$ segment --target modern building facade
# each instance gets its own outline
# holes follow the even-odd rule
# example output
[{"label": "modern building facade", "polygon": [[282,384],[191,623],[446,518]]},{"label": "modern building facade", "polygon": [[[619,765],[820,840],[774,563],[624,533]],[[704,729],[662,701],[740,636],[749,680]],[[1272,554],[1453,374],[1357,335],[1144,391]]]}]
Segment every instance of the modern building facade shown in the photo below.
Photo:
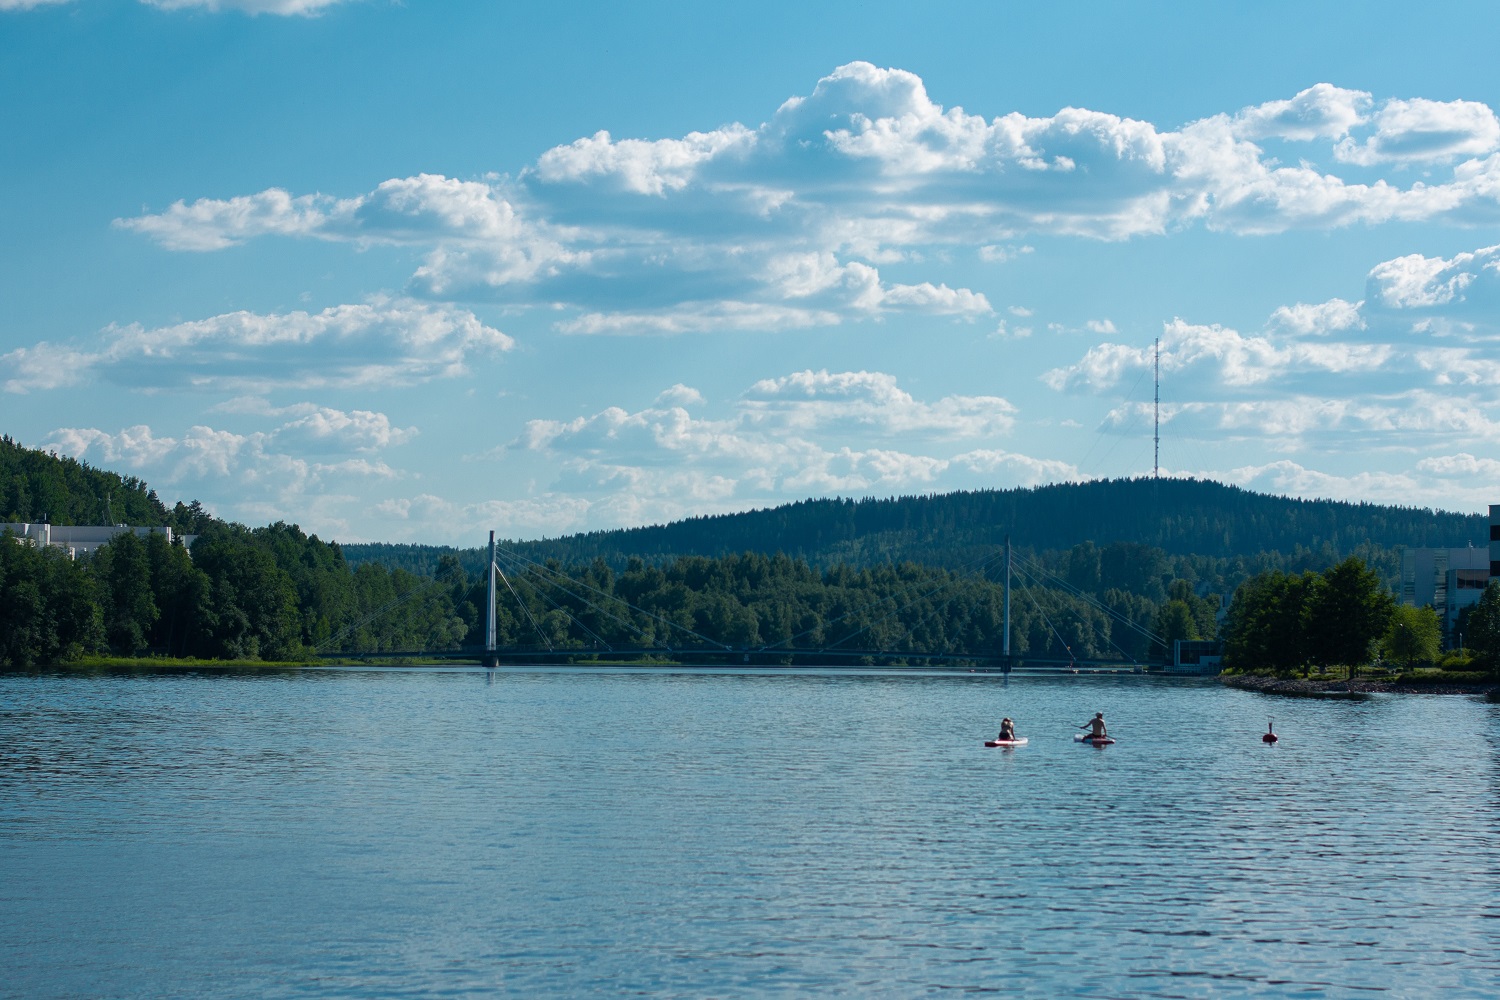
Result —
[{"label": "modern building facade", "polygon": [[1491,504],[1489,508],[1489,573],[1492,578],[1500,578],[1500,504]]},{"label": "modern building facade", "polygon": [[1500,577],[1500,503],[1489,507],[1489,543],[1487,547],[1445,548],[1408,548],[1402,554],[1401,603],[1412,606],[1430,606],[1438,611],[1444,632],[1444,645],[1450,648],[1460,645],[1456,630],[1459,613],[1478,602],[1491,579]]}]

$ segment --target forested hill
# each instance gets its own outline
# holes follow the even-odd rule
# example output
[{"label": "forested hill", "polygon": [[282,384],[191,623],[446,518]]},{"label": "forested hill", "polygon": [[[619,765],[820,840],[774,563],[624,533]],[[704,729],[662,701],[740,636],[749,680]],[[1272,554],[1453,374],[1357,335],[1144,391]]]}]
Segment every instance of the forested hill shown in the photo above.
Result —
[{"label": "forested hill", "polygon": [[138,478],[98,469],[78,460],[22,446],[6,435],[0,438],[0,522],[48,522],[59,526],[127,524],[138,527],[168,526],[183,533],[199,533],[214,520],[196,499],[185,505],[180,499],[169,510],[147,483]]},{"label": "forested hill", "polygon": [[[1355,552],[1401,547],[1487,545],[1486,515],[1270,496],[1210,481],[1179,479],[1116,479],[1028,488],[881,499],[823,499],[737,514],[695,518],[660,526],[593,533],[507,545],[534,559],[556,558],[566,565],[601,558],[617,567],[634,555],[655,562],[682,555],[714,556],[740,552],[782,552],[821,567],[843,562],[858,566],[907,559],[942,567],[969,563],[977,547],[1001,545],[1008,534],[1016,546],[1038,552],[1067,549],[1081,542],[1125,542],[1160,548],[1170,554],[1246,560],[1267,552],[1317,554],[1320,565]],[[453,549],[397,545],[346,545],[343,552],[351,562],[376,561],[422,572]],[[465,564],[479,560],[478,549],[462,553]]]},{"label": "forested hill", "polygon": [[23,447],[7,436],[0,437],[0,520],[11,522],[41,522],[45,520],[57,525],[96,525],[124,523],[140,526],[159,526],[167,523],[168,512],[142,480],[94,468],[83,462]]}]

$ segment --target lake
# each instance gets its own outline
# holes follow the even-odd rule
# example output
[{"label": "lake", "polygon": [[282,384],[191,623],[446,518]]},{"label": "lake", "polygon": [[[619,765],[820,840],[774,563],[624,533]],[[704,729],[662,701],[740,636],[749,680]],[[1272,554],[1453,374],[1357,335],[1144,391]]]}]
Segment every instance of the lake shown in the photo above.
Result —
[{"label": "lake", "polygon": [[[0,674],[0,996],[13,997],[915,996],[990,993],[1040,997],[1490,997],[1500,992],[1500,707],[1462,696],[1377,696],[1359,701],[1269,698],[1197,680],[864,672],[528,669],[316,670],[288,673]],[[1096,750],[1070,738],[1098,710],[1118,744]],[[1003,715],[1013,716],[1026,748],[985,749]],[[1268,748],[1258,739],[1271,716],[1283,741]]]}]

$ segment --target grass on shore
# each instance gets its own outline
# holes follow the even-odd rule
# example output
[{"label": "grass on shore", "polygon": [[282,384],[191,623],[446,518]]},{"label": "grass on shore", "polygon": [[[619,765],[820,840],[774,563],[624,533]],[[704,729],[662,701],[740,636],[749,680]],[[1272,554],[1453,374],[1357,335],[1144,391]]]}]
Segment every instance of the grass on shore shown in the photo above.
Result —
[{"label": "grass on shore", "polygon": [[[388,667],[431,666],[432,660],[413,657],[371,659],[351,654],[343,657],[319,657],[302,660],[274,661],[255,659],[213,659],[151,655],[138,657],[103,655],[87,655],[55,663],[37,665],[41,668],[82,672],[129,671],[179,671],[224,669],[239,670],[282,671],[321,667]],[[627,660],[596,657],[558,665],[569,666],[681,666],[676,660],[652,657]],[[479,659],[444,661],[454,666],[479,665]]]}]

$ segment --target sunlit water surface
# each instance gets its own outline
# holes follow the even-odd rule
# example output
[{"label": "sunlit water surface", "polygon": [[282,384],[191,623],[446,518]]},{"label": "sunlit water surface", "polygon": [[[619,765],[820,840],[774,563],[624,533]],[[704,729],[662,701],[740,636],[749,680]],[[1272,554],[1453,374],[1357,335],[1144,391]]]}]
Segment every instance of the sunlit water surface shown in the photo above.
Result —
[{"label": "sunlit water surface", "polygon": [[[17,997],[907,996],[996,992],[1035,997],[1496,996],[1500,988],[1500,707],[1461,697],[1376,697],[1366,701],[1276,700],[1197,681],[834,673],[505,671],[319,671],[282,675],[0,675],[0,993]],[[1119,744],[1098,750],[1072,742],[1072,731],[1102,709]],[[981,747],[1007,714],[1031,743],[1015,751]],[[1273,748],[1259,742],[1269,715],[1284,739]]]}]

